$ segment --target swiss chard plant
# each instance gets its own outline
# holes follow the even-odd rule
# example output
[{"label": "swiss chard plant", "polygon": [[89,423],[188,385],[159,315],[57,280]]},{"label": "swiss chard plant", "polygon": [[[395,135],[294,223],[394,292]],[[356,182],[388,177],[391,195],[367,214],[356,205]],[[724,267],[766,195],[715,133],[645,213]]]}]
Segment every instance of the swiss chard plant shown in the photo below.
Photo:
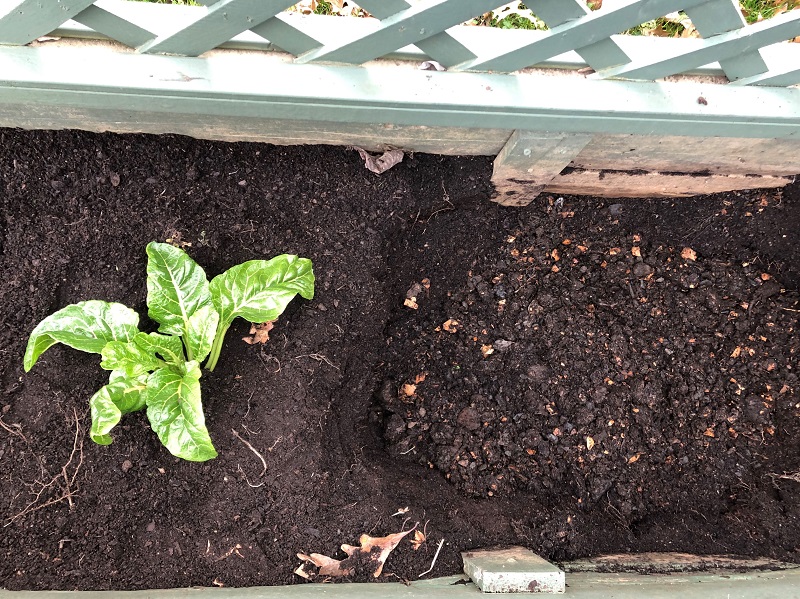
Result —
[{"label": "swiss chard plant", "polygon": [[206,360],[205,368],[213,370],[218,361],[225,334],[235,318],[241,317],[253,323],[275,321],[296,294],[310,300],[314,293],[314,277],[311,260],[291,255],[281,255],[269,260],[254,260],[232,267],[209,282],[203,269],[182,250],[167,244],[153,242],[147,245],[147,301],[149,317],[160,325],[157,332],[146,333],[139,330],[139,314],[120,303],[91,300],[67,306],[47,317],[36,326],[29,339],[24,358],[24,370],[29,371],[44,351],[59,342],[76,349],[101,355],[101,367],[110,371],[109,382],[93,395],[90,401],[92,424],[89,435],[98,444],[107,445],[112,442],[111,432],[125,414],[144,409],[153,429],[165,447],[175,456],[192,461],[204,461],[217,456],[205,423],[200,389],[201,363]]}]

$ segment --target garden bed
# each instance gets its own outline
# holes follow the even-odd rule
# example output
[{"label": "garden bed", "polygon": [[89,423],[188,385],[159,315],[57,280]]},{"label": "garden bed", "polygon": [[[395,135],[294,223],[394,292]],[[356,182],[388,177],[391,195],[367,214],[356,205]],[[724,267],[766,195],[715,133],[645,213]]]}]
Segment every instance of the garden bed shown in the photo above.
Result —
[{"label": "garden bed", "polygon": [[[446,541],[431,576],[459,573],[461,550],[497,544],[522,544],[555,561],[607,553],[650,551],[731,553],[800,562],[799,481],[780,477],[800,471],[799,361],[800,187],[682,200],[621,200],[544,196],[525,209],[502,208],[489,202],[491,159],[415,155],[379,177],[365,169],[356,152],[334,148],[212,143],[184,138],[1,130],[2,198],[0,345],[2,377],[0,587],[11,589],[132,589],[219,585],[238,586],[298,583],[296,552],[339,555],[340,543],[355,544],[361,534],[384,535],[419,522],[429,539],[416,552],[405,540],[390,556],[383,579],[415,579],[430,566],[439,539]],[[54,346],[28,375],[21,370],[25,341],[36,323],[61,306],[87,299],[116,300],[133,307],[145,318],[145,244],[168,239],[183,246],[213,277],[236,263],[286,252],[312,258],[318,282],[314,301],[294,300],[263,346],[243,343],[249,325],[239,319],[230,330],[218,368],[202,378],[207,424],[220,456],[207,463],[181,462],[166,453],[141,413],[126,416],[110,447],[96,446],[88,438],[88,399],[106,379],[96,356]],[[266,475],[257,457],[241,438],[267,458]]]}]

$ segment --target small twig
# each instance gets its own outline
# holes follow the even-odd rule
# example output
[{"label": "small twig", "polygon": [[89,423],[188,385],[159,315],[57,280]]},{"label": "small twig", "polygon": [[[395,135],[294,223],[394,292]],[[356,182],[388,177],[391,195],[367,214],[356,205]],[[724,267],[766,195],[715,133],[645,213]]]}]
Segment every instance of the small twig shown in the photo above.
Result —
[{"label": "small twig", "polygon": [[425,575],[431,572],[434,568],[436,562],[445,540],[446,539],[442,538],[439,543],[431,564],[430,568],[424,572],[417,577],[420,578]]},{"label": "small twig", "polygon": [[239,434],[236,430],[232,429],[233,435],[238,439],[249,449],[258,457],[262,464],[263,468],[262,472],[259,475],[259,477],[263,477],[267,470],[267,464],[265,459],[262,454],[255,449],[252,445]]},{"label": "small twig", "polygon": [[295,359],[304,358],[310,358],[315,360],[319,362],[324,362],[337,370],[341,370],[337,366],[332,363],[327,357],[322,354],[313,353],[315,354],[307,354],[296,356]]},{"label": "small twig", "polygon": [[256,484],[252,484],[249,480],[245,472],[244,472],[239,464],[237,464],[237,471],[241,473],[245,480],[248,485],[252,488],[258,488],[264,485],[265,481],[260,482],[262,483]]},{"label": "small twig", "polygon": [[27,443],[28,443],[27,438],[21,433],[22,427],[20,424],[15,424],[7,425],[0,417],[0,428],[2,428],[10,434],[17,436]]}]

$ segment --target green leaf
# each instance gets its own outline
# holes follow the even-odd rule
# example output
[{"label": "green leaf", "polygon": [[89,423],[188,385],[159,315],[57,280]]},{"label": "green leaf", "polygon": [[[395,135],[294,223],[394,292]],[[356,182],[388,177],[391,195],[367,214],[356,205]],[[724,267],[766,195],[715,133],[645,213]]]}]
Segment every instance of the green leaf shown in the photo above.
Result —
[{"label": "green leaf", "polygon": [[191,353],[194,360],[201,361],[209,354],[214,340],[219,320],[219,315],[213,305],[208,305],[200,308],[190,317],[187,332],[184,340]]},{"label": "green leaf", "polygon": [[67,306],[47,317],[36,326],[29,339],[24,358],[24,368],[26,372],[30,370],[44,351],[59,342],[79,350],[92,353],[100,353],[109,341],[130,341],[138,331],[139,316],[136,312],[121,304],[96,300],[90,300]]},{"label": "green leaf", "polygon": [[141,347],[134,342],[110,341],[103,349],[101,353],[102,357],[101,367],[107,370],[123,370],[127,372],[134,372],[137,366],[142,370],[147,371],[151,371],[164,365],[153,353]]},{"label": "green leaf", "polygon": [[195,360],[186,363],[186,374],[182,376],[169,370],[161,369],[154,372],[148,377],[145,398],[147,406],[147,415],[153,429],[159,437],[163,445],[175,456],[192,461],[205,461],[217,456],[206,427],[202,409],[199,379],[201,375],[199,365]]},{"label": "green leaf", "polygon": [[209,285],[214,304],[220,316],[220,328],[226,329],[236,317],[241,317],[251,322],[257,323],[275,320],[285,309],[288,304],[298,293],[306,299],[312,299],[314,294],[314,277],[311,260],[283,254],[267,261],[261,260],[249,261],[233,267],[213,279]]},{"label": "green leaf", "polygon": [[[199,309],[212,304],[207,278],[202,268],[183,251],[168,244],[152,242],[146,248],[148,257],[147,270],[147,285],[148,293],[147,300],[149,316],[160,324],[159,332],[186,337],[190,329],[190,319]],[[192,348],[187,347],[188,358],[193,359]]]},{"label": "green leaf", "polygon": [[111,431],[119,422],[122,415],[142,409],[145,405],[143,391],[146,387],[146,374],[138,377],[129,379],[123,378],[117,378],[97,391],[90,400],[90,405],[92,424],[90,431],[90,436],[93,441],[101,445],[108,445],[112,442]]},{"label": "green leaf", "polygon": [[175,336],[163,335],[156,333],[138,333],[134,338],[133,342],[142,349],[159,356],[168,363],[176,365],[182,365],[185,361],[181,339]]}]

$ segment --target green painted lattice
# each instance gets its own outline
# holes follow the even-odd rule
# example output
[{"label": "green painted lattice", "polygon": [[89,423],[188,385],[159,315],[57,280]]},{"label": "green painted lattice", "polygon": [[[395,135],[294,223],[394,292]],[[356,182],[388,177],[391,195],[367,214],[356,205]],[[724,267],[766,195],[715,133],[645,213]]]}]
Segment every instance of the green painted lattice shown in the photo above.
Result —
[{"label": "green painted lattice", "polygon": [[[760,49],[800,35],[800,11],[792,11],[753,25],[746,25],[735,0],[625,0],[606,3],[599,11],[589,11],[581,0],[526,0],[526,5],[549,26],[548,32],[517,32],[501,45],[494,43],[496,32],[472,30],[468,45],[456,31],[463,22],[499,7],[501,0],[361,0],[358,4],[377,18],[345,21],[331,16],[328,35],[305,31],[304,19],[283,11],[293,4],[293,0],[207,0],[204,7],[159,7],[163,9],[180,9],[165,23],[142,20],[125,0],[6,0],[0,19],[0,44],[25,45],[58,29],[70,20],[92,31],[136,49],[139,53],[197,56],[215,48],[248,31],[295,56],[296,63],[328,63],[356,65],[393,54],[411,45],[452,71],[509,73],[538,65],[573,50],[596,72],[591,77],[653,80],[687,72],[717,61],[728,79],[740,85],[788,86],[800,83],[800,65],[789,59],[768,64]],[[704,39],[659,41],[659,51],[631,57],[614,39],[617,33],[678,10],[684,10]]]}]

